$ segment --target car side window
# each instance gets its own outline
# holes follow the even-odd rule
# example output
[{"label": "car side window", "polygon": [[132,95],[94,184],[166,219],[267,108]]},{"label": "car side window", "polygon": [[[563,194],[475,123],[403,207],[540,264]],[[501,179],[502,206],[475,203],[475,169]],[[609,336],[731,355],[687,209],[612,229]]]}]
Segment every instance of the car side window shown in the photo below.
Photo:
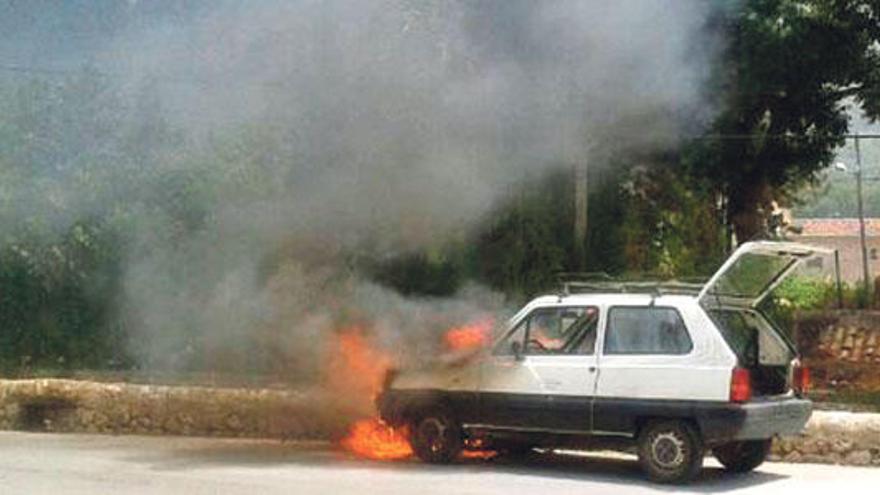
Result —
[{"label": "car side window", "polygon": [[553,308],[538,308],[531,313],[511,331],[496,349],[495,355],[512,355],[512,342],[519,342],[524,354],[534,355],[582,354],[587,355],[595,353],[596,330],[598,319],[598,307],[555,307]]},{"label": "car side window", "polygon": [[574,343],[572,348],[573,354],[586,355],[591,355],[595,354],[595,347],[597,339],[598,331],[599,312],[598,308],[589,307],[579,324],[583,326],[579,338]]},{"label": "car side window", "polygon": [[548,354],[558,352],[563,346],[565,342],[562,327],[562,322],[557,308],[547,308],[534,311],[529,317],[527,323],[527,339],[525,349],[525,354]]},{"label": "car side window", "polygon": [[597,332],[599,311],[597,307],[568,307],[559,309],[560,329],[560,338],[563,342],[562,346],[555,349],[552,353],[563,354],[591,355],[595,353],[595,344]]},{"label": "car side window", "polygon": [[604,344],[604,354],[657,354],[680,355],[689,353],[693,347],[692,341],[678,311],[672,308],[652,306],[648,307],[612,307],[609,312]]}]

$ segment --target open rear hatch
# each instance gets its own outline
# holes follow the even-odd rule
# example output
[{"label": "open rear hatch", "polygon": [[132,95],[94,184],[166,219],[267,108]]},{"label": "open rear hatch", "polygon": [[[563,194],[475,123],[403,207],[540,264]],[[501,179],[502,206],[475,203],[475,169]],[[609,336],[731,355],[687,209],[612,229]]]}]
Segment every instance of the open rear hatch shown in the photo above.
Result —
[{"label": "open rear hatch", "polygon": [[814,257],[831,254],[832,250],[788,242],[761,241],[746,243],[740,246],[705,285],[699,295],[700,303],[705,307],[731,349],[737,355],[738,366],[749,371],[755,396],[769,396],[787,393],[792,388],[794,375],[793,365],[800,365],[794,345],[756,308],[767,296],[802,264]]},{"label": "open rear hatch", "polygon": [[833,250],[791,242],[759,241],[744,243],[739,247],[705,285],[699,294],[699,301],[706,307],[724,307],[755,308],[771,292],[803,263],[816,256],[825,256],[831,254]]}]

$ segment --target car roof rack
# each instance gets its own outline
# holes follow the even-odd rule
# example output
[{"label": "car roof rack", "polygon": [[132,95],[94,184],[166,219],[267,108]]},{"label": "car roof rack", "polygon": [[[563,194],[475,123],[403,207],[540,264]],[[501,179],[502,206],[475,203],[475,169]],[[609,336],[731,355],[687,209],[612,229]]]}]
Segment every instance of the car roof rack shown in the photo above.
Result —
[{"label": "car roof rack", "polygon": [[664,295],[697,295],[703,287],[707,279],[698,277],[687,277],[663,280],[640,278],[625,279],[613,277],[604,272],[562,272],[557,275],[560,285],[560,297],[576,294],[591,293],[620,293],[647,294],[657,297]]}]

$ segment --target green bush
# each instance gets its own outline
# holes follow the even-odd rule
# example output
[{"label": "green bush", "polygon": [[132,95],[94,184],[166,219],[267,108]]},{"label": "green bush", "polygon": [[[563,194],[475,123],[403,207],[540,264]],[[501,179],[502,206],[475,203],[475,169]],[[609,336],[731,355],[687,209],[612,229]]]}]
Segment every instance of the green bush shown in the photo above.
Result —
[{"label": "green bush", "polygon": [[798,310],[819,309],[831,307],[837,303],[837,295],[836,284],[832,281],[814,278],[793,277],[784,281],[774,292],[773,296],[783,305]]},{"label": "green bush", "polygon": [[811,277],[801,277],[795,276],[787,279],[775,289],[771,295],[762,302],[761,309],[785,329],[790,329],[798,312],[805,311],[837,309],[854,309],[867,307],[869,299],[868,293],[862,285],[842,283],[839,296],[836,280]]}]

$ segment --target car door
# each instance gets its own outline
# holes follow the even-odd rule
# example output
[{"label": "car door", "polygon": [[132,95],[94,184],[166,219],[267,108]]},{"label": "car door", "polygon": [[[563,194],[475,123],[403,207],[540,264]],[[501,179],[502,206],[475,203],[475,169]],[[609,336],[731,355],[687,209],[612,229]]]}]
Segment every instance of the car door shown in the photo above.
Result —
[{"label": "car door", "polygon": [[634,434],[640,417],[665,415],[679,406],[685,407],[694,401],[726,400],[730,369],[729,363],[719,364],[699,332],[691,332],[685,323],[692,310],[697,311],[698,307],[668,306],[661,301],[638,305],[626,304],[607,308],[601,347],[600,366],[593,411],[595,432],[603,433]]},{"label": "car door", "polygon": [[492,427],[585,432],[591,430],[592,398],[595,389],[597,364],[595,345],[600,313],[596,306],[551,306],[536,308],[523,318],[497,343],[490,357],[484,361],[480,377],[479,398],[481,422]]}]

